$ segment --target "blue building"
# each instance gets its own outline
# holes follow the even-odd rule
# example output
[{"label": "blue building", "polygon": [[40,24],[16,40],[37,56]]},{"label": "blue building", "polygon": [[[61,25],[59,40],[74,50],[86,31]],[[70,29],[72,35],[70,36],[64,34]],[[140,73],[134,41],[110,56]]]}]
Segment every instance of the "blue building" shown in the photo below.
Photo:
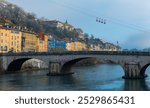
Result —
[{"label": "blue building", "polygon": [[48,41],[48,51],[49,51],[57,46],[55,44],[56,42],[57,41],[53,38],[49,38]]},{"label": "blue building", "polygon": [[66,42],[64,41],[59,41],[53,38],[49,38],[48,41],[48,50],[49,52],[53,50],[51,49],[56,49],[57,48],[62,49],[66,49]]}]

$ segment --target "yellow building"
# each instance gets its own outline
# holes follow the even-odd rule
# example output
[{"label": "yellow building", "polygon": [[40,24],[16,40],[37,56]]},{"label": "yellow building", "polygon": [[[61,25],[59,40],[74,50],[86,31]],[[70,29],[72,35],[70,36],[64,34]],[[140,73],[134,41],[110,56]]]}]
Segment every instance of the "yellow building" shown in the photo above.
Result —
[{"label": "yellow building", "polygon": [[22,34],[21,36],[22,33],[19,31],[14,29],[6,28],[5,28],[1,26],[0,29],[0,51],[1,53],[5,53],[10,51],[15,52],[21,52],[21,38]]},{"label": "yellow building", "polygon": [[0,53],[15,52],[15,53],[18,52],[48,52],[48,36],[43,33],[42,33],[38,35],[32,32],[24,31],[20,31],[16,29],[11,28],[7,28],[0,26]]},{"label": "yellow building", "polygon": [[9,51],[9,36],[10,30],[3,28],[5,27],[0,26],[0,53],[5,53]]},{"label": "yellow building", "polygon": [[38,43],[37,41],[38,45],[38,52],[48,52],[48,36],[41,32],[38,34]]},{"label": "yellow building", "polygon": [[21,52],[21,42],[22,36],[22,32],[17,30],[11,29],[10,28],[9,40],[8,44],[9,42],[9,51],[17,52]]},{"label": "yellow building", "polygon": [[69,51],[83,51],[87,48],[86,47],[85,43],[80,42],[76,41],[76,42],[67,43],[67,45],[66,49]]},{"label": "yellow building", "polygon": [[36,34],[31,32],[23,31],[22,34],[22,41],[21,44],[22,42],[21,48],[22,46],[22,52],[37,52],[38,50],[38,39]]}]

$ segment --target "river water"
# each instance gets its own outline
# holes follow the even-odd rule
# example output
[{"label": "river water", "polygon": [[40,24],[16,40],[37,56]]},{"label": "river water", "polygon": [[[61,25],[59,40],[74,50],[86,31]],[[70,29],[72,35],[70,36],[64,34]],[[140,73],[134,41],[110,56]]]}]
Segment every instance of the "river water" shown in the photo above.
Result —
[{"label": "river water", "polygon": [[149,77],[143,80],[125,80],[121,78],[124,74],[124,72],[120,65],[109,65],[103,64],[105,65],[85,66],[79,67],[75,67],[71,70],[76,73],[71,75],[63,76],[46,76],[49,70],[31,71],[23,72],[11,74],[0,75],[0,90],[3,91],[82,91],[131,91],[145,91],[150,90],[150,67],[147,68],[146,73]]}]

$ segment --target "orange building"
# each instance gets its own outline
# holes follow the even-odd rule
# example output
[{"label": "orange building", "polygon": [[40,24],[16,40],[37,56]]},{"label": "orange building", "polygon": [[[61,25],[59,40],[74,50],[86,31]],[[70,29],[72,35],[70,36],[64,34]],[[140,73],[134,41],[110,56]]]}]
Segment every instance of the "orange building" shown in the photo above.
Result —
[{"label": "orange building", "polygon": [[45,34],[41,32],[38,34],[38,52],[48,52],[48,36]]}]

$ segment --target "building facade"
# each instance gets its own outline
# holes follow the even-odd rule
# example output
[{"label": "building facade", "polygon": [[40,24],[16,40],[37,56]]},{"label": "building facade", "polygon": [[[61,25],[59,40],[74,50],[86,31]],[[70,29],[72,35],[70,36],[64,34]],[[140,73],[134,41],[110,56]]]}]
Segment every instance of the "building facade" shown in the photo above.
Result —
[{"label": "building facade", "polygon": [[49,53],[51,51],[62,51],[66,50],[66,42],[64,41],[59,41],[53,38],[49,38],[48,41],[48,49]]},{"label": "building facade", "polygon": [[1,26],[0,29],[0,53],[14,52],[18,53],[16,52],[21,52],[21,42],[22,32],[18,30],[11,28],[6,28]]},{"label": "building facade", "polygon": [[37,41],[38,45],[38,52],[48,52],[48,35],[45,34],[41,32],[38,34],[38,43]]},{"label": "building facade", "polygon": [[10,30],[9,41],[9,50],[13,52],[21,52],[21,42],[22,36],[22,32],[18,30],[12,30],[14,29]]},{"label": "building facade", "polygon": [[67,43],[67,47],[66,47],[68,51],[84,51],[86,48],[86,44],[78,41],[74,42]]},{"label": "building facade", "polygon": [[10,30],[3,28],[5,27],[0,26],[0,53],[5,53],[9,51],[9,38]]},{"label": "building facade", "polygon": [[22,40],[21,44],[22,42],[21,48],[22,46],[22,52],[37,52],[38,50],[38,42],[37,35],[36,34],[31,32],[23,31],[22,34]]}]

